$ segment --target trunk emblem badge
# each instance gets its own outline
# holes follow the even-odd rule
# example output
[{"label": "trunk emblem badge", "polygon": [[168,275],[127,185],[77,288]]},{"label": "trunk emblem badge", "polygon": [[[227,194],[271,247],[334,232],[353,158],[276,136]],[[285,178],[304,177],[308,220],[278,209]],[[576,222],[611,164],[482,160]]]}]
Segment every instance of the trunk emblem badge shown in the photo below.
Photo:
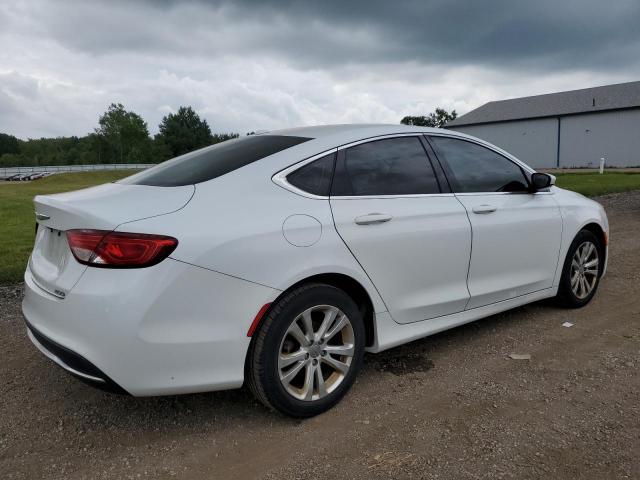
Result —
[{"label": "trunk emblem badge", "polygon": [[48,215],[36,212],[35,215],[37,220],[42,220],[40,221],[49,220],[50,218],[50,216]]}]

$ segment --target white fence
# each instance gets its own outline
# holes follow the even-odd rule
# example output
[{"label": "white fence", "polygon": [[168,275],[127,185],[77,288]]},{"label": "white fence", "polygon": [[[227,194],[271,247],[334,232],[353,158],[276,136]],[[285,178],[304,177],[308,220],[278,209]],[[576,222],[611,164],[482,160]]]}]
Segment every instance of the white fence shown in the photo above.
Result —
[{"label": "white fence", "polygon": [[6,177],[17,174],[39,173],[50,172],[56,173],[63,172],[99,171],[110,170],[135,169],[147,169],[155,164],[94,164],[92,165],[65,165],[43,166],[4,167],[0,167],[0,177]]}]

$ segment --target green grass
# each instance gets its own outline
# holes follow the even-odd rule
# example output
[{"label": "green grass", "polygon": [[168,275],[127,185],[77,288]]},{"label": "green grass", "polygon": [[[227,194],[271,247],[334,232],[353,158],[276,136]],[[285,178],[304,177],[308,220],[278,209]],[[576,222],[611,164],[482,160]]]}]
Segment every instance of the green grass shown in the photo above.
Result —
[{"label": "green grass", "polygon": [[31,182],[10,182],[0,185],[0,284],[7,284],[19,282],[22,278],[27,261],[33,246],[35,218],[32,199],[35,195],[65,192],[114,181],[136,172],[129,170],[90,172],[58,174]]},{"label": "green grass", "polygon": [[602,174],[589,172],[563,173],[554,174],[557,178],[557,186],[570,190],[576,191],[587,196],[596,196],[611,193],[617,193],[632,190],[640,189],[640,173],[634,172],[609,172]]},{"label": "green grass", "polygon": [[[0,186],[0,284],[12,284],[21,280],[33,244],[35,219],[32,200],[35,195],[61,192],[75,190],[117,180],[135,172],[120,170],[115,171],[57,174],[38,181],[8,183]],[[602,175],[595,173],[578,173],[557,173],[557,185],[590,196],[640,189],[640,173],[607,172]]]}]

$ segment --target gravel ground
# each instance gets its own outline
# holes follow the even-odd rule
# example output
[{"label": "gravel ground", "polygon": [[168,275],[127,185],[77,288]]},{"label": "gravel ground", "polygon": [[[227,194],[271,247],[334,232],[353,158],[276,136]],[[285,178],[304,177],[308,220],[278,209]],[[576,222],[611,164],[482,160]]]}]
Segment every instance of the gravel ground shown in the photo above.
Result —
[{"label": "gravel ground", "polygon": [[[49,363],[27,340],[20,314],[21,285],[0,288],[0,474],[3,479],[164,478],[370,479],[375,478],[475,479],[488,478],[556,478],[589,479],[640,478],[640,298],[640,191],[600,197],[609,214],[612,231],[609,270],[593,302],[581,310],[560,310],[551,302],[539,302],[366,358],[366,366],[353,390],[336,409],[308,421],[295,421],[264,410],[245,390],[159,398],[135,398],[107,394],[85,386]],[[511,360],[509,353],[531,354],[531,360]],[[571,328],[561,327],[564,321],[575,323]]]}]

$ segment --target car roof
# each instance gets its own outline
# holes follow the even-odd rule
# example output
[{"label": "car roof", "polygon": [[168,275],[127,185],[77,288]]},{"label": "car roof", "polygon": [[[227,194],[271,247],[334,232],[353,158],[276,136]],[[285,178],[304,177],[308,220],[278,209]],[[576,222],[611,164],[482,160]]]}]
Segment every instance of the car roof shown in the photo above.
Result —
[{"label": "car roof", "polygon": [[488,147],[515,161],[529,171],[533,170],[509,153],[485,141],[463,133],[446,129],[417,126],[410,126],[399,124],[339,124],[335,125],[310,126],[261,132],[256,135],[277,135],[305,137],[313,140],[305,142],[283,151],[276,155],[278,162],[284,165],[288,162],[292,164],[297,159],[307,158],[333,148],[359,141],[389,135],[417,133],[434,134],[469,140]]},{"label": "car roof", "polygon": [[418,133],[443,135],[465,139],[471,139],[483,143],[487,143],[473,137],[460,132],[445,129],[397,124],[339,124],[335,125],[310,126],[261,132],[255,135],[273,135],[305,137],[311,140],[295,147],[284,151],[284,155],[290,152],[297,154],[305,150],[320,152],[324,150],[337,147],[359,141],[389,135]]},{"label": "car roof", "polygon": [[364,138],[387,133],[389,134],[402,133],[423,132],[423,133],[443,131],[442,129],[414,126],[410,126],[399,124],[335,124],[333,125],[327,125],[309,126],[260,132],[259,135],[278,135],[306,137],[316,139],[339,136],[342,137]]}]

